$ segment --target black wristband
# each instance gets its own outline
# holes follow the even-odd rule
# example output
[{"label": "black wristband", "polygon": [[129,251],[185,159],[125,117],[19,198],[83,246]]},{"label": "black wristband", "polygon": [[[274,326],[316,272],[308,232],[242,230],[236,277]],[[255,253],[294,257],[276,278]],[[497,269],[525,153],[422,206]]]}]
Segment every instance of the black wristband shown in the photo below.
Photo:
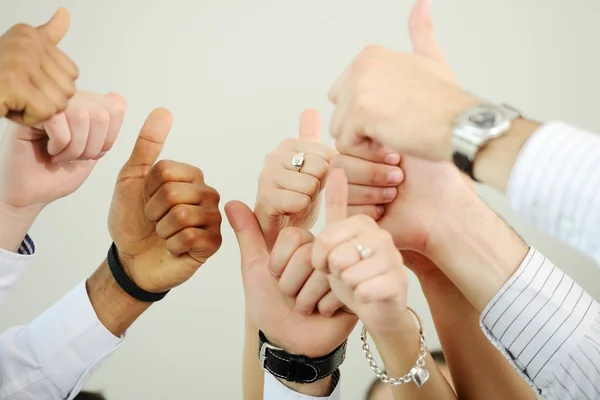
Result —
[{"label": "black wristband", "polygon": [[107,254],[107,261],[111,272],[118,285],[129,295],[135,299],[144,302],[156,302],[163,299],[169,291],[167,291],[160,293],[155,293],[149,292],[141,288],[128,278],[117,258],[116,251],[116,247],[113,242]]},{"label": "black wristband", "polygon": [[469,158],[462,154],[455,152],[453,155],[453,161],[457,168],[469,176],[474,182],[480,182],[473,176],[473,162]]},{"label": "black wristband", "polygon": [[261,367],[273,375],[286,381],[305,384],[314,382],[335,373],[345,359],[347,340],[330,353],[322,357],[314,358],[309,358],[303,355],[296,355],[288,353],[282,349],[277,348],[269,344],[267,339],[263,332],[259,330],[259,358]]}]

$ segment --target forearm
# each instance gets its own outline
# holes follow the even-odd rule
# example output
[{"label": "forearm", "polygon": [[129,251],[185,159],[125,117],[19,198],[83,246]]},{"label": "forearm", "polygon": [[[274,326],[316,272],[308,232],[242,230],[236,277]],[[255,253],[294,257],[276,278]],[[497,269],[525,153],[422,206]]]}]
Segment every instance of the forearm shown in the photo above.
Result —
[{"label": "forearm", "polygon": [[[383,335],[373,334],[373,340],[383,361],[387,375],[393,378],[397,378],[406,374],[416,365],[420,347],[420,341],[419,332],[412,315],[407,311],[405,316],[402,320],[403,329],[395,333]],[[456,399],[455,394],[429,354],[425,360],[425,367],[429,373],[429,380],[420,388],[414,383],[405,384],[391,387],[394,399]]]},{"label": "forearm", "polygon": [[16,253],[20,247],[21,243],[37,217],[41,211],[42,207],[25,210],[16,208],[2,203],[0,201],[0,248],[11,252]]},{"label": "forearm", "polygon": [[86,287],[90,301],[101,323],[113,334],[118,337],[122,336],[141,314],[146,311],[151,304],[139,301],[131,297],[125,292],[121,288],[114,279],[106,260],[104,260],[100,266],[86,282]]},{"label": "forearm", "polygon": [[526,243],[492,210],[473,192],[469,204],[464,205],[463,211],[448,213],[438,223],[437,236],[432,239],[429,256],[451,280],[478,312],[482,311],[491,299],[511,276],[521,263],[529,249]]},{"label": "forearm", "polygon": [[490,140],[478,153],[475,158],[473,166],[473,173],[475,178],[479,181],[487,184],[501,191],[506,192],[512,169],[523,146],[530,136],[539,128],[540,124],[520,118],[514,121],[509,132],[497,138]]},{"label": "forearm", "polygon": [[245,321],[245,331],[243,365],[243,400],[263,400],[264,370],[259,366],[258,353],[258,329],[251,321],[246,312]]},{"label": "forearm", "polygon": [[452,378],[459,399],[477,399],[502,400],[510,398],[515,400],[524,399],[537,399],[536,394],[514,369],[511,365],[486,337],[479,326],[479,314],[450,280],[440,270],[430,272],[420,278],[421,285],[431,311],[436,328]]}]

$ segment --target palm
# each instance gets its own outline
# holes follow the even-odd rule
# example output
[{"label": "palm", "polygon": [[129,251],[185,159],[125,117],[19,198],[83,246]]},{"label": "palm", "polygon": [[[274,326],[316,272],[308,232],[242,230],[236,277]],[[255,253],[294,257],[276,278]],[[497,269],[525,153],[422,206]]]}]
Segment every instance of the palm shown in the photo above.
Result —
[{"label": "palm", "polygon": [[245,289],[247,306],[253,323],[263,331],[272,342],[285,345],[287,351],[312,357],[322,356],[330,352],[346,339],[356,324],[357,319],[355,315],[340,311],[332,317],[328,318],[316,313],[307,316],[299,313],[295,307],[295,299],[286,296],[281,293],[276,278],[268,272],[267,266],[268,262],[267,256],[257,260],[254,266],[247,269],[243,277]]},{"label": "palm", "polygon": [[456,194],[457,180],[460,185],[465,184],[459,171],[451,164],[444,162],[435,162],[410,156],[403,156],[400,166],[403,170],[405,175],[405,180],[398,188],[398,194],[395,200],[386,206],[385,214],[378,222],[380,227],[390,232],[397,247],[402,250],[413,250],[423,253],[437,222],[445,212],[447,207],[458,200]]},{"label": "palm", "polygon": [[[0,163],[3,173],[0,179],[0,191],[5,197],[0,200],[15,207],[25,207],[35,205],[45,205],[57,199],[67,196],[79,188],[91,173],[96,161],[78,161],[57,165],[51,162],[46,150],[47,139],[45,135],[29,128],[15,126],[4,136],[0,150]],[[14,171],[20,172],[16,175]]]}]

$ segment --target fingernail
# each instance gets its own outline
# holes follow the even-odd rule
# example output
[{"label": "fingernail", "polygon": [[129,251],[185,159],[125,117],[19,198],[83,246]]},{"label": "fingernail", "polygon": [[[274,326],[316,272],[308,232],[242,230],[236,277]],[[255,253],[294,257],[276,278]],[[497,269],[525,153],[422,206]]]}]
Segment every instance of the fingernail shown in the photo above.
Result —
[{"label": "fingernail", "polygon": [[279,278],[279,276],[274,272],[270,269],[268,269],[271,275],[277,278]]},{"label": "fingernail", "polygon": [[97,159],[99,159],[105,156],[106,154],[106,152],[100,152],[97,157]]},{"label": "fingernail", "polygon": [[383,198],[387,200],[391,200],[395,198],[397,194],[397,189],[395,188],[384,188],[383,191]]},{"label": "fingernail", "polygon": [[384,162],[387,164],[394,165],[398,165],[400,161],[400,155],[397,153],[390,153],[385,157]]},{"label": "fingernail", "polygon": [[376,214],[374,219],[377,220],[382,217],[385,211],[385,209],[383,206],[379,205],[377,205],[375,209],[375,212]]},{"label": "fingernail", "polygon": [[389,173],[388,174],[388,183],[391,184],[400,184],[402,181],[403,177],[403,173],[402,171],[397,169]]}]

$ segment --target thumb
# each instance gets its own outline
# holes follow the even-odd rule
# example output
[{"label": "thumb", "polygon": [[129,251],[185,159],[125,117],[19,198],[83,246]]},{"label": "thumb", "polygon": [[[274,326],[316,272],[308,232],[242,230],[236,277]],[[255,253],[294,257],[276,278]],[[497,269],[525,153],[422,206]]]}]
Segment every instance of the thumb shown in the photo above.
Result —
[{"label": "thumb", "polygon": [[147,166],[152,166],[157,160],[161,152],[172,125],[173,121],[173,117],[169,111],[163,108],[157,108],[150,113],[141,129],[129,159],[125,165],[126,167]]},{"label": "thumb", "polygon": [[317,110],[311,109],[305,109],[302,113],[300,118],[299,137],[301,140],[305,140],[310,142],[321,143],[321,119],[319,114]]},{"label": "thumb", "polygon": [[69,28],[70,24],[70,17],[69,13],[66,8],[60,7],[56,11],[48,22],[42,25],[37,28],[40,32],[44,33],[52,43],[56,45],[63,39],[67,32]]},{"label": "thumb", "polygon": [[225,212],[230,225],[235,233],[240,251],[242,270],[243,277],[248,270],[255,265],[266,265],[268,256],[269,256],[262,232],[256,216],[246,204],[238,201],[230,201],[225,206]]},{"label": "thumb", "polygon": [[409,19],[409,31],[411,38],[412,45],[414,53],[431,59],[438,62],[446,64],[446,59],[436,38],[431,17],[431,0],[417,0],[411,12]]},{"label": "thumb", "polygon": [[328,177],[326,188],[326,198],[325,202],[326,212],[326,223],[327,225],[346,219],[348,215],[347,213],[348,195],[348,183],[346,175],[343,169],[336,168],[331,170]]}]

